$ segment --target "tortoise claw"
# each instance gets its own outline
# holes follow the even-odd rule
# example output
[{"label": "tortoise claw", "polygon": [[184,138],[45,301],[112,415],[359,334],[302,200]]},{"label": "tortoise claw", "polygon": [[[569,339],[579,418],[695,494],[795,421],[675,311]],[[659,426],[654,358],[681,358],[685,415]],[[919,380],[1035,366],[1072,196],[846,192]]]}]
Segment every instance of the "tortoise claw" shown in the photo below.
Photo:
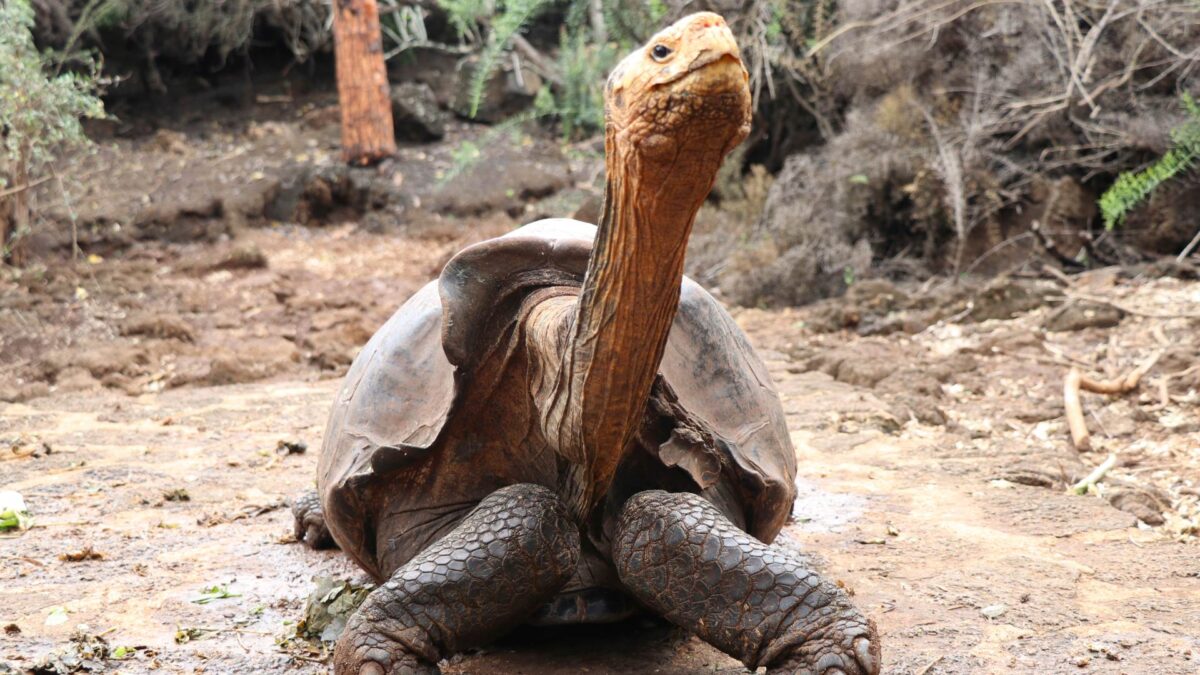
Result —
[{"label": "tortoise claw", "polygon": [[768,675],[876,675],[881,672],[881,660],[874,622],[867,621],[865,625],[857,622],[834,624],[822,632],[822,637],[816,639],[816,643],[800,643],[790,653],[786,652],[776,659],[776,663],[767,670]]},{"label": "tortoise claw", "polygon": [[424,662],[416,655],[407,651],[385,649],[377,643],[356,641],[355,643],[339,643],[335,651],[334,668],[336,672],[359,675],[440,675],[440,670],[437,666]]},{"label": "tortoise claw", "polygon": [[315,490],[311,490],[294,497],[291,507],[294,518],[294,533],[297,540],[302,541],[312,549],[325,549],[337,547],[327,527],[319,498]]},{"label": "tortoise claw", "polygon": [[860,667],[864,673],[873,673],[878,672],[880,668],[879,659],[879,650],[877,644],[865,637],[859,637],[854,642],[854,653]]}]

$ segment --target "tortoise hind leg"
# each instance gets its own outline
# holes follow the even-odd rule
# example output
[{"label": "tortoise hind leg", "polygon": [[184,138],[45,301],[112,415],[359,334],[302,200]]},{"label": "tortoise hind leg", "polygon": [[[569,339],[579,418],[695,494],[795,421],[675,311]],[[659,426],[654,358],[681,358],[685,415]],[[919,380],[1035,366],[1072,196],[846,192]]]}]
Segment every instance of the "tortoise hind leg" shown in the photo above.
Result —
[{"label": "tortoise hind leg", "polygon": [[633,496],[622,509],[613,543],[613,560],[622,582],[645,604],[669,620],[696,633],[703,640],[742,661],[752,669],[766,665],[769,674],[836,675],[875,675],[880,672],[880,652],[875,626],[850,604],[846,593],[805,568],[794,555],[758,541],[729,522],[714,506],[695,494],[648,491]]},{"label": "tortoise hind leg", "polygon": [[336,548],[336,545],[327,527],[318,494],[315,490],[309,490],[293,498],[291,508],[294,519],[294,533],[297,540],[302,541],[312,549],[321,549]]},{"label": "tortoise hind leg", "polygon": [[491,640],[528,617],[548,601],[572,578],[580,551],[579,533],[556,494],[545,488],[527,483],[501,488],[487,497],[451,532],[398,569],[388,581],[371,593],[349,622],[335,649],[334,666],[336,675],[390,675],[438,673],[436,663],[445,656]]}]

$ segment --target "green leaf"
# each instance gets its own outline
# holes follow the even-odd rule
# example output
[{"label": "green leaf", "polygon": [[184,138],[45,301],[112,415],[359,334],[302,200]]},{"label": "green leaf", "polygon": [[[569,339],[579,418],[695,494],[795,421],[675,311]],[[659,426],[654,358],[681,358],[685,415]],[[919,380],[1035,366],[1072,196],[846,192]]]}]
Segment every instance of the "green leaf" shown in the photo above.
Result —
[{"label": "green leaf", "polygon": [[0,532],[14,530],[26,530],[32,525],[32,520],[21,495],[14,491],[0,491]]},{"label": "green leaf", "polygon": [[501,57],[515,36],[543,11],[553,5],[552,0],[511,0],[504,4],[502,11],[493,18],[489,42],[481,54],[475,68],[469,89],[470,97],[469,116],[473,118],[477,115],[487,83],[498,68]]},{"label": "green leaf", "polygon": [[1128,213],[1146,199],[1162,184],[1189,169],[1200,157],[1200,107],[1191,95],[1185,92],[1181,96],[1181,105],[1189,117],[1183,124],[1172,130],[1170,135],[1174,145],[1160,159],[1141,171],[1121,173],[1100,198],[1098,202],[1106,229],[1110,230],[1123,223]]},{"label": "green leaf", "polygon": [[222,599],[241,597],[241,594],[230,592],[226,586],[222,585],[215,585],[202,589],[199,597],[190,601],[196,604],[208,604],[214,601]]}]

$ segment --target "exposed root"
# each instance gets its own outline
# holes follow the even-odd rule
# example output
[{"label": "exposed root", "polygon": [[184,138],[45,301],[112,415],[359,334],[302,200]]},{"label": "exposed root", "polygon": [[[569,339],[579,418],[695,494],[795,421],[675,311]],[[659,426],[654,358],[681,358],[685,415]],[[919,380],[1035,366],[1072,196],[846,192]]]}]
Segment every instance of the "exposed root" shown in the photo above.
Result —
[{"label": "exposed root", "polygon": [[1080,451],[1087,451],[1091,449],[1090,436],[1085,421],[1080,398],[1080,392],[1082,375],[1077,368],[1072,367],[1068,372],[1064,382],[1064,403],[1067,421],[1074,447]]},{"label": "exposed root", "polygon": [[1079,387],[1085,391],[1102,394],[1115,395],[1125,394],[1136,389],[1142,378],[1157,362],[1163,354],[1163,350],[1158,350],[1137,367],[1131,371],[1124,377],[1112,380],[1095,380],[1080,373]]},{"label": "exposed root", "polygon": [[1064,403],[1066,418],[1074,447],[1081,452],[1091,450],[1090,435],[1086,425],[1080,395],[1080,390],[1109,395],[1119,395],[1128,393],[1137,388],[1143,376],[1156,364],[1163,354],[1163,350],[1158,350],[1139,365],[1123,377],[1112,380],[1095,380],[1083,374],[1074,366],[1069,369],[1064,381]]}]

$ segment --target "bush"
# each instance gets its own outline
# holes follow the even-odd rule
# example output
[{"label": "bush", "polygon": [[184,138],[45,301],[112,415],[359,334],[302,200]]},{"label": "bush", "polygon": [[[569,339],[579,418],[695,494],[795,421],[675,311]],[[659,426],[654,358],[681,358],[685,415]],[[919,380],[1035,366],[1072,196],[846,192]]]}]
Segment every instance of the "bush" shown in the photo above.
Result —
[{"label": "bush", "polygon": [[166,58],[182,64],[194,64],[211,55],[223,62],[229,55],[247,47],[257,28],[273,30],[299,61],[331,45],[329,0],[224,0],[220,1],[166,0],[35,0],[38,10],[38,35],[47,43],[62,47],[64,42],[86,37],[94,43],[128,41],[150,60]]},{"label": "bush", "polygon": [[494,3],[483,0],[437,0],[462,40],[484,44],[469,87],[471,115],[475,115],[487,84],[520,34],[543,15],[561,16],[557,61],[552,63],[538,58],[534,64],[552,85],[539,93],[534,113],[541,118],[558,122],[566,138],[594,132],[603,128],[603,87],[609,71],[624,53],[660,28],[668,9],[660,2],[633,2],[628,0],[510,0]]},{"label": "bush", "polygon": [[33,12],[27,0],[10,0],[0,6],[0,52],[0,202],[0,244],[3,248],[2,258],[18,264],[22,262],[21,241],[29,232],[31,207],[30,186],[39,181],[56,155],[68,149],[89,143],[80,126],[80,117],[99,118],[104,116],[103,105],[96,95],[98,82],[93,64],[89,61],[81,72],[59,72],[35,47],[32,34]]},{"label": "bush", "polygon": [[748,0],[731,20],[758,84],[759,107],[755,133],[767,135],[746,157],[774,166],[776,147],[787,145],[791,155],[758,222],[745,226],[743,250],[731,257],[720,286],[737,301],[750,304],[801,302],[844,290],[843,277],[981,269],[980,257],[998,269],[1044,252],[1066,262],[1118,262],[1140,254],[1126,245],[1134,233],[1100,229],[1096,199],[1122,175],[1166,154],[1152,176],[1125,179],[1117,189],[1124,199],[1107,203],[1110,215],[1135,206],[1137,197],[1180,170],[1190,154],[1183,129],[1191,129],[1175,102],[1180,92],[1196,92],[1200,46],[1200,6],[1190,0],[1133,0],[1101,1],[1023,0],[1003,4],[956,0],[841,0],[835,4],[792,0]]}]

